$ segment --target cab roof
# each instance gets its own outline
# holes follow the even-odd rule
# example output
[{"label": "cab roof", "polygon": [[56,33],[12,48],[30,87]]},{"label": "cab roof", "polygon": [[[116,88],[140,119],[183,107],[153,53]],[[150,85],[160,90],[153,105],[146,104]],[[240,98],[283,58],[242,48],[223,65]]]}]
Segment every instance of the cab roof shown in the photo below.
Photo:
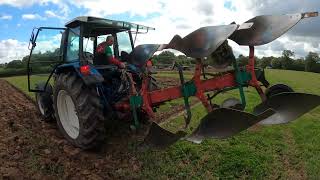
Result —
[{"label": "cab roof", "polygon": [[101,18],[89,16],[79,16],[70,21],[65,24],[66,27],[73,28],[80,26],[80,24],[88,25],[93,29],[98,28],[102,28],[113,29],[117,31],[131,30],[134,31],[139,32],[139,30],[147,31],[150,30],[155,30],[155,28],[150,27],[133,23],[123,21],[119,21]]}]

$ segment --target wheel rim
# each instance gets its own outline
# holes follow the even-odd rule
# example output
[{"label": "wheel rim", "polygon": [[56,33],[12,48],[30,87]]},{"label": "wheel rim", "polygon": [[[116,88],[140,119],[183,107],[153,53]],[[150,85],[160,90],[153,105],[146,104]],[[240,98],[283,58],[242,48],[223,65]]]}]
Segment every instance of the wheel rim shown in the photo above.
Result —
[{"label": "wheel rim", "polygon": [[59,118],[64,130],[71,138],[75,139],[78,137],[79,133],[79,120],[76,111],[75,106],[72,99],[65,90],[60,90],[58,94],[57,101],[57,106]]},{"label": "wheel rim", "polygon": [[38,108],[39,108],[41,114],[44,115],[45,114],[42,102],[41,101],[41,97],[38,96],[37,99]]}]

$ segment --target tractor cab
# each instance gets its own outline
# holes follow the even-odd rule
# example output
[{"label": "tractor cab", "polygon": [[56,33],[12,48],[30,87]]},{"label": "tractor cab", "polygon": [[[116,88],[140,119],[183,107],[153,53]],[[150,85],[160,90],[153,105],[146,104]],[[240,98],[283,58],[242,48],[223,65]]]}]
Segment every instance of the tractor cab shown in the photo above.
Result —
[{"label": "tractor cab", "polygon": [[54,72],[60,69],[69,68],[72,66],[78,69],[82,66],[86,67],[89,65],[99,71],[112,70],[118,68],[108,63],[106,57],[99,55],[96,51],[97,46],[105,41],[108,36],[112,36],[114,39],[114,43],[111,47],[112,51],[114,57],[124,62],[128,62],[128,57],[134,48],[135,41],[138,34],[146,33],[150,30],[154,30],[154,28],[122,21],[117,21],[101,18],[85,16],[80,16],[66,23],[65,28],[42,27],[34,29],[31,36],[29,45],[30,53],[28,67],[28,85],[30,91],[43,91],[45,87],[41,88],[35,86],[41,82],[45,81],[49,84],[51,76]]},{"label": "tractor cab", "polygon": [[[71,42],[72,42],[74,38],[78,38],[79,47],[79,53],[83,55],[79,57],[79,58],[82,63],[86,64],[86,61],[95,65],[104,65],[106,60],[102,59],[103,58],[97,56],[96,48],[99,44],[104,42],[108,36],[112,36],[114,39],[114,43],[111,48],[115,57],[123,61],[127,61],[128,54],[132,52],[136,38],[138,33],[146,33],[150,30],[154,30],[154,28],[136,24],[125,22],[92,17],[78,17],[71,21],[66,24],[66,27],[70,29],[69,34],[73,35],[67,39],[67,51]],[[135,37],[132,37],[134,33]]]}]

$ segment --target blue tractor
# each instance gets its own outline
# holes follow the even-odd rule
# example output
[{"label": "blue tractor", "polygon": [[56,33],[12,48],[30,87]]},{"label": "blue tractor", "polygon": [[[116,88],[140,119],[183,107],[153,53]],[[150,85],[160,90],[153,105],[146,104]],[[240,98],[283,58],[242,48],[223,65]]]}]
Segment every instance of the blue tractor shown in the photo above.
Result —
[{"label": "blue tractor", "polygon": [[[104,139],[105,132],[104,127],[105,121],[116,116],[120,118],[128,118],[128,114],[114,111],[113,106],[115,103],[127,100],[129,94],[130,82],[134,82],[136,86],[141,86],[141,79],[139,75],[141,68],[128,62],[130,54],[134,48],[134,43],[137,34],[146,33],[154,28],[127,22],[117,21],[93,17],[77,17],[66,24],[64,28],[41,27],[33,30],[29,45],[30,53],[28,67],[28,87],[30,92],[35,92],[37,105],[40,113],[44,116],[44,120],[50,120],[55,119],[60,130],[66,139],[74,145],[81,148],[86,149],[94,147],[100,144]],[[115,40],[112,49],[115,57],[123,61],[128,63],[126,70],[121,70],[117,66],[106,63],[106,58],[96,53],[97,45],[105,40],[107,36],[113,36]],[[124,71],[130,72],[130,77],[128,77]],[[152,77],[152,85],[157,86]]]}]

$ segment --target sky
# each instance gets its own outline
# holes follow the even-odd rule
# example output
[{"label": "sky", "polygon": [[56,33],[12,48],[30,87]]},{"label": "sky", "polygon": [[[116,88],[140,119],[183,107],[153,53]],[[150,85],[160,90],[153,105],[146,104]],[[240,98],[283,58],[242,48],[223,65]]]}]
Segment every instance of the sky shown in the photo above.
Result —
[{"label": "sky", "polygon": [[[83,16],[87,15],[101,17],[116,20],[128,21],[150,26],[156,28],[156,30],[139,36],[137,40],[137,45],[147,43],[157,44],[168,43],[176,33],[182,37],[203,26],[225,25],[234,22],[240,24],[258,15],[283,14],[288,14],[317,11],[320,11],[320,0],[292,0],[288,1],[270,0],[201,0],[121,0],[114,1],[108,0],[28,0],[0,0],[0,63],[4,63],[16,59],[20,59],[29,54],[28,43],[33,28],[42,26],[59,27],[63,27],[66,22],[78,16]],[[296,58],[305,57],[309,51],[320,53],[320,17],[303,20],[282,37],[269,44],[257,47],[256,55],[260,57],[267,56],[281,56],[282,51],[286,49],[294,51]],[[236,55],[242,54],[247,56],[249,48],[240,46],[233,42],[229,41]]]}]

